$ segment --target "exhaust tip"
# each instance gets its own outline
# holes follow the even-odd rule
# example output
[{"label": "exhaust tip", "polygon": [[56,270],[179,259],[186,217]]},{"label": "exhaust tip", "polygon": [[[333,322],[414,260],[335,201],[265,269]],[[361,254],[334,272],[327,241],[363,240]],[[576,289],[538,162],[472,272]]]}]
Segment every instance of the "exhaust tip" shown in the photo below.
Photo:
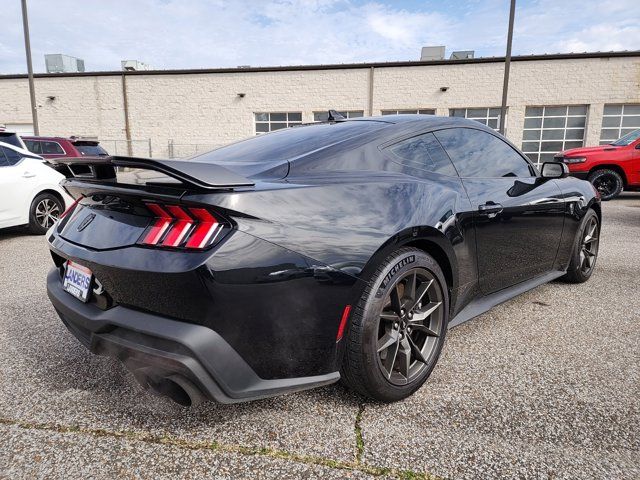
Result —
[{"label": "exhaust tip", "polygon": [[148,367],[134,370],[133,372],[136,379],[143,387],[150,390],[156,394],[167,397],[176,403],[184,407],[196,406],[206,400],[200,389],[184,376],[176,374],[167,376],[159,376]]},{"label": "exhaust tip", "polygon": [[180,375],[172,375],[161,379],[153,385],[150,385],[152,389],[162,395],[166,396],[178,404],[185,407],[189,407],[198,405],[204,401],[205,397],[198,387],[193,384],[190,380]]}]

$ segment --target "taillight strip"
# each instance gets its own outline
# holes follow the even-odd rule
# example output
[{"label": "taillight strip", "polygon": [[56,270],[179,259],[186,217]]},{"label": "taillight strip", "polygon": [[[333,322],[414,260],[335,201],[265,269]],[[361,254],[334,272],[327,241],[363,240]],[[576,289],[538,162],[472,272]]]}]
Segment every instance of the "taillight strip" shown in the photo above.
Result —
[{"label": "taillight strip", "polygon": [[166,208],[176,220],[166,237],[162,243],[163,246],[178,247],[192,226],[194,221],[183,209],[178,206],[172,205],[167,205]]},{"label": "taillight strip", "polygon": [[145,205],[156,215],[156,219],[143,240],[142,243],[150,245],[156,245],[160,240],[173,220],[170,214],[165,211],[161,206],[157,204],[150,203]]},{"label": "taillight strip", "polygon": [[205,247],[211,241],[215,238],[214,234],[221,227],[216,218],[205,209],[201,208],[190,208],[189,210],[200,222],[194,231],[190,236],[186,244],[186,248],[196,248],[200,249]]}]

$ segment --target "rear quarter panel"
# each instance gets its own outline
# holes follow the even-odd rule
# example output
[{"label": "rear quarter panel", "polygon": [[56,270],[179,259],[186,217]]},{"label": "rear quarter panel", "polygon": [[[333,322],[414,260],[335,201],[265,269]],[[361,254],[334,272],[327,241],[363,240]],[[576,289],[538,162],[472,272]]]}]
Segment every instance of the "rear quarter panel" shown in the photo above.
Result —
[{"label": "rear quarter panel", "polygon": [[227,214],[236,222],[239,230],[299,253],[329,267],[359,278],[376,253],[390,246],[396,246],[425,239],[437,244],[447,255],[452,265],[454,294],[461,290],[470,296],[476,283],[475,239],[471,218],[470,205],[460,179],[435,175],[430,179],[419,179],[397,172],[344,172],[339,174],[309,176],[298,180],[289,178],[286,184],[262,185],[262,190],[208,196],[207,200],[226,210]]}]

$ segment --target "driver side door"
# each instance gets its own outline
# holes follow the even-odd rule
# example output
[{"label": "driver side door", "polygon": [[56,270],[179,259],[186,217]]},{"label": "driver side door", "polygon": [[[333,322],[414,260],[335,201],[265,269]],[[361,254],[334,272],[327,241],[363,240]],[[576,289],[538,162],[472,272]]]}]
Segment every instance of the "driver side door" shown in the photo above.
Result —
[{"label": "driver side door", "polygon": [[501,138],[487,131],[471,128],[453,128],[434,132],[451,158],[461,178],[472,205],[476,235],[476,249],[480,290],[486,295],[527,280],[552,270],[560,242],[564,219],[564,204],[560,189],[554,180],[540,178],[531,164],[516,150]]}]

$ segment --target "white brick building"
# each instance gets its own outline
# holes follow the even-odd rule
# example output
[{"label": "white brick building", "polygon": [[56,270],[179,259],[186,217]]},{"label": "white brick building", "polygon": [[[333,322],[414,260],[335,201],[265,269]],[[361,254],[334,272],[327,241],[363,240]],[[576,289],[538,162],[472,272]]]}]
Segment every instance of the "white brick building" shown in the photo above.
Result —
[{"label": "white brick building", "polygon": [[[36,75],[35,85],[41,136],[97,135],[111,153],[126,154],[126,140],[131,138],[133,154],[144,155],[164,156],[171,154],[170,141],[174,142],[173,155],[180,156],[286,125],[313,121],[331,108],[355,115],[374,115],[404,110],[431,112],[441,115],[468,115],[495,126],[501,100],[504,58],[478,58],[480,59],[340,65],[169,71],[106,72]],[[597,144],[601,141],[616,138],[627,129],[640,126],[640,51],[629,52],[573,54],[513,57],[509,88],[506,136],[537,160],[565,147]],[[25,75],[0,76],[0,124],[27,132],[32,128],[27,80]]]}]

